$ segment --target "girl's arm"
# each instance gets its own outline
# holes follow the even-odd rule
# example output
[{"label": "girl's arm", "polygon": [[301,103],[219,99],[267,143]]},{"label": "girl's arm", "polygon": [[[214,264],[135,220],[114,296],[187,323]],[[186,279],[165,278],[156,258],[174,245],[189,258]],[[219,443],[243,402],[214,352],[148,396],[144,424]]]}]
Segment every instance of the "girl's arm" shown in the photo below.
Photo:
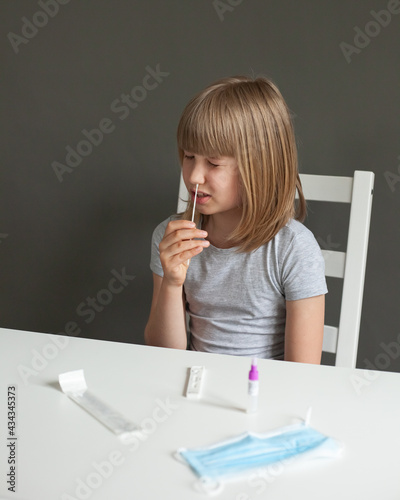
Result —
[{"label": "girl's arm", "polygon": [[314,297],[298,300],[290,301],[286,301],[285,351],[284,358],[287,361],[294,361],[298,362],[320,364],[321,360],[324,322],[325,295],[320,295]]},{"label": "girl's arm", "polygon": [[183,295],[183,287],[190,259],[201,252],[205,247],[209,246],[209,242],[201,239],[207,236],[207,232],[197,229],[194,223],[184,220],[175,220],[168,223],[164,236],[159,245],[160,259],[164,274],[163,278],[153,273],[153,296],[149,320],[145,329],[145,342],[149,345],[182,349],[186,349],[187,345],[185,302]]},{"label": "girl's arm", "polygon": [[145,329],[145,342],[149,345],[182,349],[186,349],[187,345],[185,306],[182,287],[170,286],[165,282],[163,278],[153,273],[153,297],[149,319]]}]

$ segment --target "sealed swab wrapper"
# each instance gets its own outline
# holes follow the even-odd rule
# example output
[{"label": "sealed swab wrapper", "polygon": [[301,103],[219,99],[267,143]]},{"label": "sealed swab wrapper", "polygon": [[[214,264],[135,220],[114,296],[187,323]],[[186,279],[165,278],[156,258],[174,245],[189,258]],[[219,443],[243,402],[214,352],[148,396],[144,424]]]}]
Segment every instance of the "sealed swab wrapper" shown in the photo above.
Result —
[{"label": "sealed swab wrapper", "polygon": [[142,430],[138,426],[129,420],[106,403],[102,401],[94,395],[88,390],[84,375],[83,369],[64,373],[59,375],[59,383],[62,390],[66,395],[98,420],[115,434],[122,437],[133,432]]}]

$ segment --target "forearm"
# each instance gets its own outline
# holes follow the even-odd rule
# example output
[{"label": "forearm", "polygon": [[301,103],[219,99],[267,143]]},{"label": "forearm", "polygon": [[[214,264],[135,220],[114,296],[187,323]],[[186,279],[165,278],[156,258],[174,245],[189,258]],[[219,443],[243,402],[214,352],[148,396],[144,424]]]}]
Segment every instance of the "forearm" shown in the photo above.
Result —
[{"label": "forearm", "polygon": [[183,304],[183,289],[180,287],[169,285],[163,279],[158,295],[156,303],[153,305],[148,322],[145,329],[145,340],[146,344],[155,346],[182,349],[186,349],[187,345],[186,320]]}]

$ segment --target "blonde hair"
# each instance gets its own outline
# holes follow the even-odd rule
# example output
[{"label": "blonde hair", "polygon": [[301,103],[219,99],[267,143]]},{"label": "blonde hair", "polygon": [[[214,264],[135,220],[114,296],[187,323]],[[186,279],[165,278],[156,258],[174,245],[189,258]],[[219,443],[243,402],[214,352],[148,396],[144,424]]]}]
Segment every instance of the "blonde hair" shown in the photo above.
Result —
[{"label": "blonde hair", "polygon": [[[177,137],[179,156],[182,164],[185,151],[205,156],[233,156],[238,163],[242,203],[242,216],[239,224],[229,237],[230,242],[239,247],[239,251],[250,252],[271,240],[292,217],[303,221],[307,212],[298,171],[297,150],[290,112],[279,90],[270,80],[261,77],[253,79],[240,76],[219,80],[195,96],[187,105],[183,112],[178,126]],[[186,211],[181,216],[190,220],[193,202],[189,201]],[[295,201],[296,188],[300,196],[296,207]]]}]

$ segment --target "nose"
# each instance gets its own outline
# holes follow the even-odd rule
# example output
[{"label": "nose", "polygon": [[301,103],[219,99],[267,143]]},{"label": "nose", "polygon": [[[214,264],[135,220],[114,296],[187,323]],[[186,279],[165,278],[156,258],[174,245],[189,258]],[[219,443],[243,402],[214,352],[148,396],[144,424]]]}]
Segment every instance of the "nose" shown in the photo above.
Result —
[{"label": "nose", "polygon": [[191,171],[189,177],[189,182],[194,186],[197,184],[201,185],[205,183],[207,169],[204,160],[201,158],[196,158],[196,156],[193,160],[193,163]]}]

